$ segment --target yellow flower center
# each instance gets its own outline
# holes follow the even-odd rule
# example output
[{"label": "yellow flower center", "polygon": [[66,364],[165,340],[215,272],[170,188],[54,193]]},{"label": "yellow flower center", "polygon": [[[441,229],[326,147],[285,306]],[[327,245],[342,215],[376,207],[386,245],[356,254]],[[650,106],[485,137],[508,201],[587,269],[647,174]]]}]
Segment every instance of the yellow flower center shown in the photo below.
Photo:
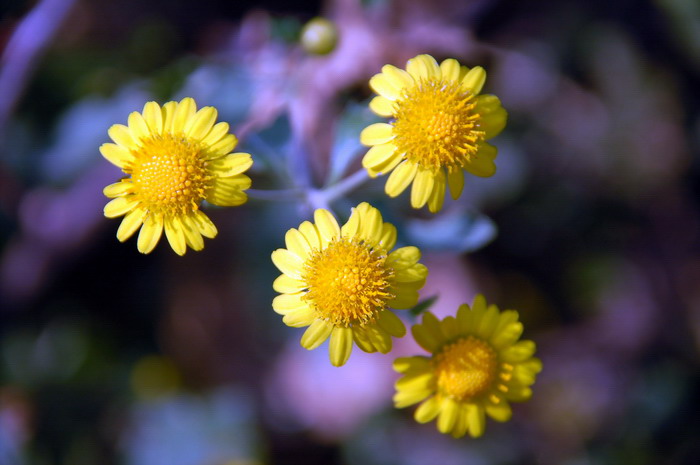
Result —
[{"label": "yellow flower center", "polygon": [[475,111],[476,103],[475,95],[463,90],[459,82],[450,80],[422,79],[413,87],[405,88],[401,97],[395,104],[395,119],[393,126],[394,141],[400,153],[405,153],[408,160],[419,165],[424,169],[435,172],[444,167],[450,170],[465,167],[478,149],[478,145],[484,140],[485,132],[479,129],[481,115]]},{"label": "yellow flower center", "polygon": [[207,164],[202,155],[202,148],[200,144],[183,136],[164,134],[141,139],[139,148],[131,151],[135,159],[129,170],[136,197],[150,212],[177,215],[187,214],[198,209],[212,178],[207,172]]},{"label": "yellow flower center", "polygon": [[498,361],[496,354],[489,344],[482,340],[473,336],[460,339],[444,347],[433,361],[436,375],[438,388],[441,393],[456,400],[461,401],[477,396],[487,391],[492,385],[496,378]]},{"label": "yellow flower center", "polygon": [[321,318],[337,326],[349,326],[355,324],[362,326],[373,321],[377,313],[386,308],[386,303],[395,297],[389,290],[394,271],[385,264],[387,256],[383,250],[374,250],[363,242],[343,237],[333,241],[325,248],[317,251],[306,261],[304,279],[308,287],[303,299],[310,304]]}]

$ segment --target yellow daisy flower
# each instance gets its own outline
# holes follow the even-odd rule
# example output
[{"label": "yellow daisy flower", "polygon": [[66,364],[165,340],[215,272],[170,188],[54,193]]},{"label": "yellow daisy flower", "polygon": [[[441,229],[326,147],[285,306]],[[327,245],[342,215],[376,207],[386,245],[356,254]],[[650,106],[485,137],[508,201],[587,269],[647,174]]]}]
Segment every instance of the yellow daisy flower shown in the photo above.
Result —
[{"label": "yellow daisy flower", "polygon": [[419,356],[398,358],[394,363],[394,369],[404,375],[396,382],[395,406],[400,409],[423,401],[413,415],[419,423],[428,423],[437,417],[437,427],[440,432],[462,438],[467,432],[473,437],[482,436],[485,426],[485,414],[497,421],[504,422],[510,419],[512,413],[509,402],[523,402],[532,396],[531,387],[542,368],[541,360],[534,357],[535,343],[529,340],[518,341],[523,330],[517,311],[509,310],[501,312],[496,305],[487,306],[483,296],[477,295],[471,308],[465,304],[459,307],[456,318],[449,316],[440,321],[431,313],[425,312],[422,323],[412,326],[412,333],[418,344],[431,353],[431,357]]},{"label": "yellow daisy flower", "polygon": [[104,194],[112,200],[104,208],[105,217],[113,218],[125,215],[117,232],[118,240],[124,242],[140,228],[137,245],[139,251],[145,254],[151,252],[158,242],[164,230],[170,245],[177,254],[184,255],[188,246],[197,251],[204,247],[203,237],[214,238],[217,234],[217,229],[209,218],[199,209],[203,199],[218,206],[238,206],[248,201],[244,190],[250,187],[251,179],[243,173],[253,164],[248,153],[230,153],[237,144],[236,136],[228,134],[229,126],[226,122],[215,123],[218,111],[212,107],[205,107],[197,111],[193,98],[186,98],[178,102],[171,101],[161,106],[154,102],[146,103],[142,113],[132,112],[128,118],[128,126],[117,124],[110,127],[108,133],[114,143],[105,143],[100,148],[101,154],[129,176],[104,188]]},{"label": "yellow daisy flower", "polygon": [[424,284],[428,272],[426,267],[419,263],[420,251],[415,247],[404,247],[391,251],[396,243],[397,233],[393,224],[383,222],[380,211],[366,203],[361,203],[353,211],[346,224],[340,227],[331,213],[323,209],[316,209],[314,216],[315,224],[308,221],[303,222],[298,229],[290,229],[285,235],[286,249],[278,249],[272,253],[272,261],[283,274],[274,281],[273,289],[281,294],[274,299],[272,306],[275,311],[284,316],[283,322],[292,327],[308,327],[301,339],[301,345],[307,349],[315,349],[330,337],[329,351],[331,363],[336,366],[344,365],[349,358],[354,342],[362,351],[387,353],[392,347],[391,336],[402,337],[406,332],[404,324],[389,308],[406,309],[415,306],[418,300],[418,291]]},{"label": "yellow daisy flower", "polygon": [[486,73],[482,67],[466,68],[453,59],[448,59],[439,64],[430,55],[420,55],[407,62],[406,71],[387,64],[382,68],[382,72],[372,77],[369,84],[379,95],[370,102],[370,107],[377,115],[394,118],[393,123],[374,123],[361,132],[361,142],[371,147],[361,162],[371,177],[391,172],[385,186],[386,193],[392,197],[399,196],[412,182],[411,205],[415,208],[422,208],[427,202],[430,212],[438,212],[442,207],[447,186],[455,200],[460,196],[464,183],[464,171],[482,177],[492,176],[496,172],[495,160],[498,150],[486,141],[498,135],[506,124],[507,114],[495,95],[479,95],[486,79]]}]

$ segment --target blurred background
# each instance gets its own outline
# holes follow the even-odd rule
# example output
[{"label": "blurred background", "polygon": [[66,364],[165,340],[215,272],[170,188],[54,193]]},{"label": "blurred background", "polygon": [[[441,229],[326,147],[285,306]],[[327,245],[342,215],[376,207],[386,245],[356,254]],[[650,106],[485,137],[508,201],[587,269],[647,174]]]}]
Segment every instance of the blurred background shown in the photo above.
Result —
[{"label": "blurred background", "polygon": [[[700,464],[700,261],[698,199],[700,187],[700,3],[696,0],[343,0],[321,1],[0,0],[0,371],[0,465],[219,465],[288,464],[361,465],[542,464]],[[530,402],[514,406],[514,419],[504,425],[489,421],[483,438],[454,440],[412,420],[413,409],[393,409],[394,357],[423,353],[407,336],[387,356],[354,352],[346,367],[332,368],[325,347],[309,352],[298,346],[302,330],[286,327],[270,307],[276,270],[268,257],[283,244],[284,232],[309,216],[311,207],[302,200],[269,202],[253,199],[239,208],[206,209],[220,230],[202,252],[176,256],[163,241],[150,256],[138,254],[134,239],[122,244],[114,238],[119,221],[104,219],[102,188],[122,175],[97,152],[110,127],[150,100],[165,101],[191,95],[201,105],[214,105],[256,160],[251,175],[256,190],[333,186],[360,167],[359,131],[379,119],[366,108],[372,93],[366,82],[387,62],[401,67],[419,52],[485,67],[489,75],[484,92],[498,94],[510,115],[506,131],[492,142],[499,147],[498,172],[490,179],[468,178],[464,195],[435,217],[409,209],[406,195],[391,201],[383,195],[384,178],[370,181],[331,205],[341,219],[361,200],[370,200],[401,232],[400,242],[421,246],[430,275],[422,297],[435,297],[432,311],[443,317],[481,291],[490,303],[519,310],[527,338],[535,340],[544,365]],[[300,45],[303,24],[321,14],[334,22],[340,39],[330,54],[318,55],[310,38]]]}]

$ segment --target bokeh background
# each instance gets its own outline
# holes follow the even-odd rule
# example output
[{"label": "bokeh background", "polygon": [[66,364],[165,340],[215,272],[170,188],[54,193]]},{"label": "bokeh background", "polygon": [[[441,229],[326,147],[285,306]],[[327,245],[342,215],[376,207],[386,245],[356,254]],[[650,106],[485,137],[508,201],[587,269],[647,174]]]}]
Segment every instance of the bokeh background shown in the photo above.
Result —
[{"label": "bokeh background", "polygon": [[[325,1],[0,0],[0,365],[0,465],[281,465],[695,464],[700,463],[700,263],[698,199],[700,192],[700,3],[696,0],[341,0]],[[325,347],[308,353],[298,345],[301,330],[285,327],[270,306],[275,271],[269,252],[283,245],[283,232],[309,216],[311,206],[296,198],[279,203],[252,199],[244,207],[207,210],[221,232],[200,252],[177,257],[163,241],[150,256],[139,255],[133,239],[122,245],[115,238],[118,221],[104,219],[102,188],[121,176],[97,151],[110,127],[147,102],[194,97],[200,105],[215,105],[254,158],[253,187],[259,190],[332,185],[359,168],[359,131],[377,118],[368,112],[369,78],[388,62],[400,66],[420,52],[488,69],[486,92],[498,95],[511,115],[507,129],[493,142],[499,147],[498,172],[490,179],[468,178],[465,194],[435,218],[409,209],[406,195],[391,201],[382,195],[384,179],[370,181],[331,205],[342,218],[360,200],[369,200],[400,228],[403,242],[421,246],[430,274],[423,297],[436,297],[431,310],[445,316],[479,292],[503,308],[517,308],[544,364],[530,402],[514,406],[514,419],[505,424],[488,423],[484,438],[455,440],[412,420],[412,409],[393,410],[393,357],[422,352],[407,337],[387,356],[354,352],[346,367],[331,368]],[[340,34],[337,48],[323,57],[308,53],[298,44],[302,25],[319,14],[334,20]]]}]

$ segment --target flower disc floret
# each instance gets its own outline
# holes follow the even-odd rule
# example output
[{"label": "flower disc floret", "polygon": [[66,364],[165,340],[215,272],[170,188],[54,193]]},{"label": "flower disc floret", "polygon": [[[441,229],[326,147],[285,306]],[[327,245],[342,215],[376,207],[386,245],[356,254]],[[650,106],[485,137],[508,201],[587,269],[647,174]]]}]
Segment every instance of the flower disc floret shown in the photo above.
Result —
[{"label": "flower disc floret", "polygon": [[353,210],[347,222],[341,228],[331,213],[323,209],[315,210],[313,223],[305,221],[296,229],[290,229],[285,236],[286,247],[272,252],[272,261],[283,274],[274,281],[273,288],[281,294],[273,300],[273,309],[284,317],[282,322],[293,327],[308,327],[301,338],[301,346],[314,350],[330,337],[329,352],[331,363],[336,366],[346,364],[354,344],[366,352],[388,353],[392,346],[392,338],[405,336],[405,324],[389,309],[407,309],[415,306],[418,300],[418,291],[425,283],[428,268],[419,263],[420,251],[415,247],[404,247],[393,250],[396,242],[396,228],[389,223],[384,223],[378,210],[366,203],[362,203]]},{"label": "flower disc floret", "polygon": [[532,396],[531,387],[542,368],[542,362],[534,356],[535,344],[528,340],[519,340],[523,330],[517,312],[511,310],[501,311],[494,305],[487,306],[484,297],[478,294],[471,307],[465,304],[459,307],[456,317],[449,316],[440,321],[428,311],[424,314],[422,323],[412,326],[412,333],[417,343],[429,352],[432,356],[399,357],[394,363],[394,369],[403,375],[396,383],[395,406],[400,409],[421,402],[414,415],[417,422],[426,423],[436,419],[439,431],[459,438],[467,433],[476,438],[484,433],[486,415],[500,422],[509,420],[512,414],[509,402],[523,402]]},{"label": "flower disc floret", "polygon": [[109,128],[109,134],[115,143],[105,143],[99,148],[103,156],[128,175],[122,180],[106,187],[103,194],[112,199],[105,207],[104,215],[111,218],[125,215],[116,234],[119,241],[125,241],[140,229],[137,246],[140,252],[149,254],[157,244],[164,230],[172,249],[181,256],[189,247],[200,251],[204,246],[203,237],[212,238],[217,235],[217,229],[211,221],[199,208],[203,201],[222,206],[236,206],[246,202],[247,197],[244,191],[250,187],[250,178],[243,173],[253,164],[248,153],[230,153],[238,142],[233,134],[228,134],[229,126],[225,122],[216,123],[217,111],[212,107],[205,107],[197,111],[194,99],[186,98],[179,102],[171,101],[162,106],[154,102],[147,102],[142,113],[133,112],[129,115],[128,126],[116,124]]},{"label": "flower disc floret", "polygon": [[360,135],[362,143],[371,147],[361,162],[371,177],[391,173],[384,188],[389,196],[399,196],[411,183],[411,206],[420,208],[427,204],[431,212],[438,212],[442,207],[448,186],[454,200],[460,196],[463,188],[465,171],[480,177],[489,177],[495,173],[496,148],[486,142],[500,133],[506,124],[507,115],[498,98],[492,95],[479,95],[486,79],[486,74],[482,67],[466,68],[453,59],[448,59],[439,64],[430,55],[420,55],[407,62],[406,71],[386,64],[381,72],[370,79],[370,86],[379,95],[370,102],[370,108],[378,115],[394,119],[389,123],[376,123],[365,128]]}]

